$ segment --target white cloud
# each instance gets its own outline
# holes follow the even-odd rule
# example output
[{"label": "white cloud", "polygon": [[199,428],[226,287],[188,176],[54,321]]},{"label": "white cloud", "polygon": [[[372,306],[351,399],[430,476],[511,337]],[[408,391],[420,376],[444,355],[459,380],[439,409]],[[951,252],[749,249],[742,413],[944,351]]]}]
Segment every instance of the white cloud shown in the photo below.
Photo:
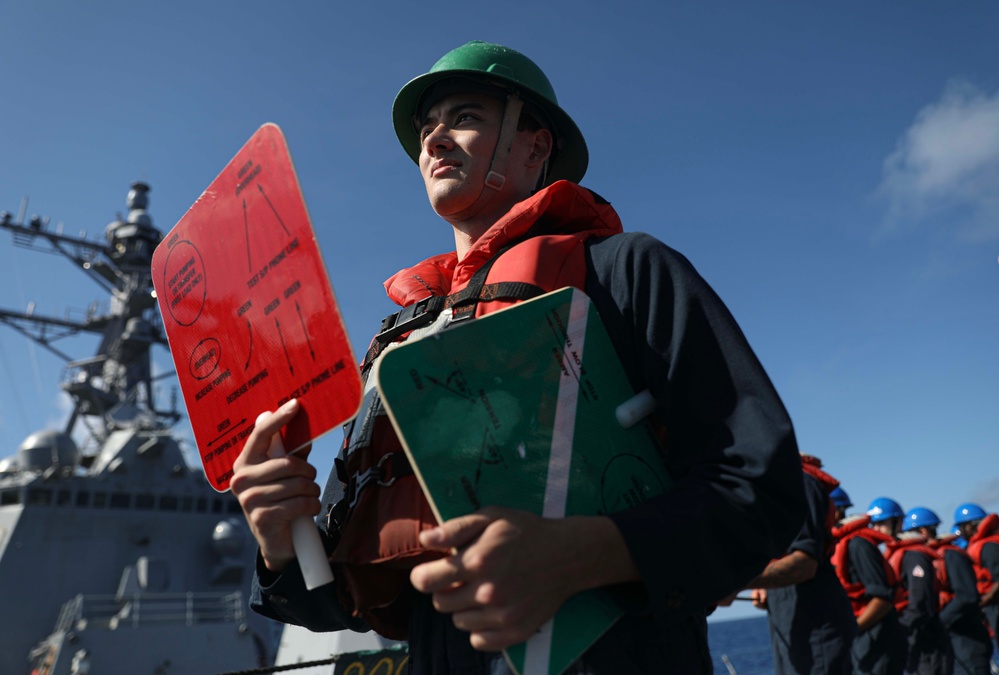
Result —
[{"label": "white cloud", "polygon": [[922,109],[911,126],[900,139],[894,152],[884,160],[883,177],[879,192],[889,203],[888,226],[896,229],[907,223],[944,215],[960,237],[977,240],[999,238],[999,91],[989,94],[967,82],[953,82],[948,85],[939,101]]}]

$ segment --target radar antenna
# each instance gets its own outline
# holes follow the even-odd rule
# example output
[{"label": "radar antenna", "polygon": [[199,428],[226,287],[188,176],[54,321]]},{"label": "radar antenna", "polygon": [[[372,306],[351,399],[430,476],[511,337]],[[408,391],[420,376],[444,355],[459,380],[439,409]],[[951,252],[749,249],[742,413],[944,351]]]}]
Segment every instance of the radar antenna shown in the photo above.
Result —
[{"label": "radar antenna", "polygon": [[[156,306],[150,268],[153,251],[162,238],[162,233],[154,227],[147,211],[149,184],[134,181],[126,201],[129,211],[125,220],[118,218],[105,228],[103,242],[86,238],[85,234],[75,237],[50,229],[48,220],[35,215],[24,224],[27,199],[23,200],[18,218],[5,211],[0,212],[0,227],[12,232],[15,246],[60,255],[71,261],[109,294],[110,302],[106,311],[100,311],[96,302],[88,308],[82,320],[35,315],[32,304],[25,313],[0,308],[0,321],[67,362],[62,387],[75,401],[64,433],[71,434],[80,416],[98,416],[102,422],[97,425],[86,425],[94,436],[106,435],[119,427],[167,428],[179,419],[175,398],[170,411],[158,410],[154,403],[153,381],[174,373],[152,377],[150,352],[153,345],[167,345]],[[95,356],[75,361],[52,343],[83,332],[100,334],[102,338]]]}]

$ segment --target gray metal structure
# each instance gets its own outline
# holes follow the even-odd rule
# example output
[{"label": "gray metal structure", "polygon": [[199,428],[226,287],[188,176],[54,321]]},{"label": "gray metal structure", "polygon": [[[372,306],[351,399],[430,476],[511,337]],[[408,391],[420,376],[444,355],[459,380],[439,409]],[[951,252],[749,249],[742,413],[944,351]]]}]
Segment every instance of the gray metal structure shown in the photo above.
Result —
[{"label": "gray metal structure", "polygon": [[[274,623],[245,610],[256,550],[235,498],[212,490],[200,468],[190,468],[170,428],[180,418],[175,399],[166,409],[155,402],[150,349],[166,346],[150,279],[150,259],[162,236],[147,212],[149,186],[134,182],[127,198],[128,216],[107,226],[103,242],[65,236],[37,217],[26,223],[0,212],[0,227],[11,232],[16,246],[65,256],[107,292],[110,300],[105,313],[92,308],[79,322],[0,308],[0,321],[67,361],[61,388],[73,399],[73,409],[64,429],[33,432],[12,455],[0,459],[0,592],[4,617],[0,631],[0,673],[52,675],[75,673],[179,673],[197,675],[251,669],[273,664],[276,628]],[[56,341],[84,332],[101,336],[95,356],[75,360],[62,352]]]}]

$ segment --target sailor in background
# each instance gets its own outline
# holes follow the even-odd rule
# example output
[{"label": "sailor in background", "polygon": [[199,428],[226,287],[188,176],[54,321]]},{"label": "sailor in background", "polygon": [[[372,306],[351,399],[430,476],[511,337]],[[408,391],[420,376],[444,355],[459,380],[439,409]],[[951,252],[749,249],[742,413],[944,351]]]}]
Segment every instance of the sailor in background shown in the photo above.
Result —
[{"label": "sailor in background", "polygon": [[904,519],[903,532],[898,535],[898,542],[888,545],[885,553],[901,584],[903,595],[902,603],[896,605],[901,623],[905,629],[908,641],[908,654],[906,672],[924,675],[935,675],[939,673],[951,673],[953,669],[953,655],[948,634],[939,615],[943,594],[940,590],[942,581],[937,571],[942,562],[942,553],[936,549],[936,543],[919,531],[919,527],[929,521],[925,514],[927,510],[918,507],[907,512]]},{"label": "sailor in background", "polygon": [[974,503],[966,503],[956,507],[954,519],[956,533],[960,535],[956,543],[967,550],[975,566],[982,606],[992,631],[998,649],[999,647],[999,515],[986,513],[982,507]]},{"label": "sailor in background", "polygon": [[894,540],[894,536],[880,531],[876,524],[893,517],[901,518],[904,514],[898,504],[884,497],[874,501],[867,514],[844,518],[833,530],[835,542],[832,559],[838,577],[850,600],[859,631],[854,641],[851,654],[855,674],[896,675],[903,672],[907,650],[905,633],[898,621],[895,604],[899,596],[897,577],[879,548]]},{"label": "sailor in background", "polygon": [[[955,512],[954,520],[961,536],[968,541],[966,550],[971,562],[980,604],[997,645],[999,647],[999,515],[986,513],[982,507],[974,503],[966,503],[958,506]],[[966,641],[973,653],[978,653],[974,643],[969,637]],[[959,566],[964,569],[963,563]]]},{"label": "sailor in background", "polygon": [[844,520],[846,516],[846,512],[848,508],[854,506],[847,492],[840,486],[838,486],[830,492],[830,497],[835,509],[837,523]]},{"label": "sailor in background", "polygon": [[753,606],[767,610],[774,661],[774,672],[778,675],[826,675],[851,673],[851,646],[858,629],[849,600],[830,561],[834,543],[831,528],[838,521],[836,508],[831,498],[831,492],[838,488],[838,481],[823,471],[821,461],[814,457],[802,455],[805,493],[808,511],[805,521],[796,539],[789,546],[787,554],[769,563],[762,573],[746,585],[752,590]]}]

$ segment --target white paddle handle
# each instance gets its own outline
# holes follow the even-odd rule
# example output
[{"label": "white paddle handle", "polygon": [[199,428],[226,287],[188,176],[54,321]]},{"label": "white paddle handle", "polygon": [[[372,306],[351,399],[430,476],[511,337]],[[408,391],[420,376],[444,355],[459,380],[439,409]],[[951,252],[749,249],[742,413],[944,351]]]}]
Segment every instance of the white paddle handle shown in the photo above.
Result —
[{"label": "white paddle handle", "polygon": [[292,533],[293,543],[307,589],[311,590],[333,582],[333,574],[317,528],[313,519],[308,516],[300,516],[292,522]]},{"label": "white paddle handle", "polygon": [[[311,590],[332,582],[333,576],[320,536],[314,521],[311,517],[304,515],[295,519],[292,523],[292,539],[295,552],[307,589]],[[286,453],[280,433],[275,433],[271,439],[267,455],[272,458],[283,457]]]},{"label": "white paddle handle", "polygon": [[631,428],[655,410],[656,402],[649,390],[643,390],[618,406],[615,412],[618,423],[624,428]]}]

